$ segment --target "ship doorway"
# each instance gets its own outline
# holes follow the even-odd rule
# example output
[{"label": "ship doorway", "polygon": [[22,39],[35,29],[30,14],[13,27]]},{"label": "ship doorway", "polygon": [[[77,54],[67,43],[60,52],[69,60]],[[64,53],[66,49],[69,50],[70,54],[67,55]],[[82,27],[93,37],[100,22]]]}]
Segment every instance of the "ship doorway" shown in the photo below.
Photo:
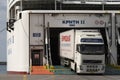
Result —
[{"label": "ship doorway", "polygon": [[32,62],[32,66],[42,66],[43,64],[43,50],[41,49],[37,49],[39,50],[31,50],[31,56]]},{"label": "ship doorway", "polygon": [[[59,38],[60,33],[68,30],[75,29],[92,29],[90,28],[60,28],[62,29],[58,28],[59,29],[55,28],[50,28],[50,39],[51,51],[52,61],[53,65],[60,65],[60,54],[59,47],[60,49],[59,45],[60,47],[59,41],[60,43]],[[109,63],[109,59],[111,59],[107,56],[108,54],[108,48],[107,39],[107,35],[105,31],[105,28],[100,28],[102,29],[96,28],[91,28],[93,29],[97,30],[95,29],[99,30],[102,35],[103,39],[104,39],[105,49],[105,61],[107,65]]]}]

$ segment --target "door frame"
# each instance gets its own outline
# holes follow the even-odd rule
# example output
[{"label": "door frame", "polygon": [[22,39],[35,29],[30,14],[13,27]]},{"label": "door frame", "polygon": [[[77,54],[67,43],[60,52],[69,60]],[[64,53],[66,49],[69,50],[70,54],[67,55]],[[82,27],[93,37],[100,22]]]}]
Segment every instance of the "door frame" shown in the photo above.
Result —
[{"label": "door frame", "polygon": [[[42,49],[43,50],[42,57],[44,56],[44,46],[30,46],[30,52],[29,56],[30,54],[29,58],[30,64],[30,69],[32,66],[32,50],[41,50]],[[42,60],[42,64],[41,67],[43,64],[43,57]]]}]

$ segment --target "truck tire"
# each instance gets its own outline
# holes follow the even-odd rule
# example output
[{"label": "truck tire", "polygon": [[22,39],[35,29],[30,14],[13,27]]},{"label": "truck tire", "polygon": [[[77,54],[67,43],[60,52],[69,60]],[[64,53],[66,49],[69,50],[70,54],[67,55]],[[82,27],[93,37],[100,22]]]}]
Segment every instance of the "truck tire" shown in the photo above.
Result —
[{"label": "truck tire", "polygon": [[75,72],[77,75],[81,74],[77,72],[77,64],[75,62]]},{"label": "truck tire", "polygon": [[75,62],[75,71],[77,74],[77,66]]},{"label": "truck tire", "polygon": [[65,59],[61,58],[60,63],[63,67],[65,64],[64,65],[64,60]]}]

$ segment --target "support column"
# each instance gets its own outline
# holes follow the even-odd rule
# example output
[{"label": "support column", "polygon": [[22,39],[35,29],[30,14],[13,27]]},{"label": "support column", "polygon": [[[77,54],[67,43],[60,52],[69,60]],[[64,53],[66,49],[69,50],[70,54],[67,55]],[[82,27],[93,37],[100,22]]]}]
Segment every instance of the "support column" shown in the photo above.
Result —
[{"label": "support column", "polygon": [[111,57],[110,55],[111,64],[117,65],[117,49],[116,40],[116,36],[115,32],[116,34],[115,30],[116,32],[115,27],[115,13],[112,13],[112,31],[111,29],[112,33],[112,45],[110,46],[111,54],[110,53]]}]

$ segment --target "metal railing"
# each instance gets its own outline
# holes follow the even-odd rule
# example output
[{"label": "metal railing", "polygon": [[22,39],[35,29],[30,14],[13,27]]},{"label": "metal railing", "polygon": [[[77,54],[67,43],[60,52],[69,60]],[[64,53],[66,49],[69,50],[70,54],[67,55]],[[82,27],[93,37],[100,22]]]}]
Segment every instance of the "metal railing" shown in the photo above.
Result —
[{"label": "metal railing", "polygon": [[56,0],[59,1],[84,1],[87,2],[85,1],[90,2],[120,2],[120,0]]},{"label": "metal railing", "polygon": [[[102,2],[102,3],[104,2],[108,3],[107,2],[120,2],[120,0],[57,0],[55,1],[64,2]],[[113,3],[113,4],[114,4],[115,3]]]}]

